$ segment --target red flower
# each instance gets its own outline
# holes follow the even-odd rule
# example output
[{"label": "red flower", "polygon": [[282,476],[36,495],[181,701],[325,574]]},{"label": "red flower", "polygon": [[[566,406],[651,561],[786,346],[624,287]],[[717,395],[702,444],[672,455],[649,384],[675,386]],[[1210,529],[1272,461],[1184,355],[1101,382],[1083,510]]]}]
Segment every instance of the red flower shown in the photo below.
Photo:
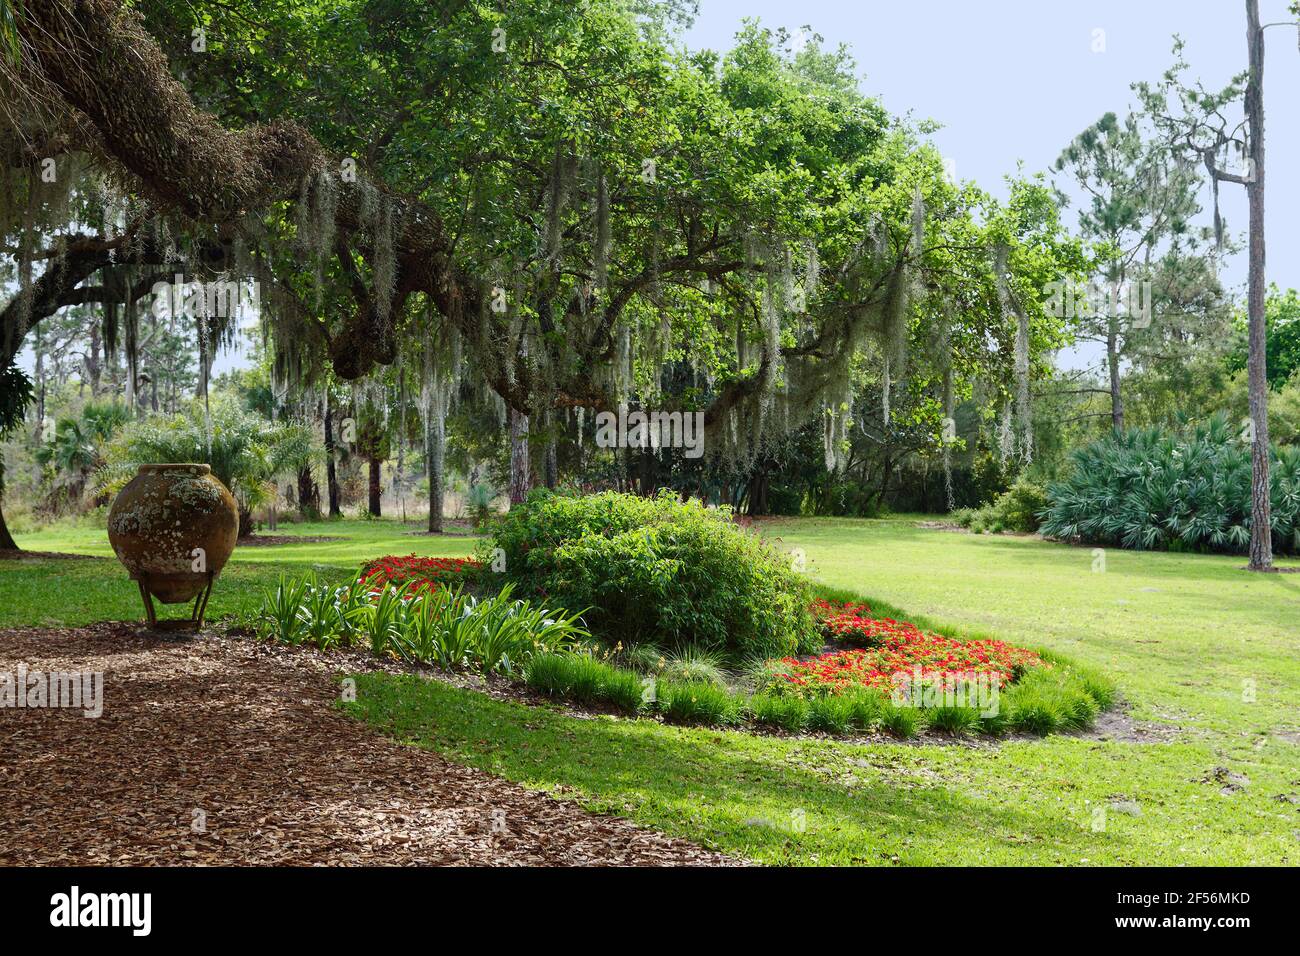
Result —
[{"label": "red flower", "polygon": [[361,581],[371,593],[383,591],[389,584],[402,585],[412,581],[411,593],[416,593],[462,582],[482,570],[483,564],[472,559],[423,557],[412,554],[407,556],[387,556],[376,559],[363,566]]},{"label": "red flower", "polygon": [[818,686],[834,691],[854,684],[887,690],[893,685],[894,675],[919,670],[928,680],[973,672],[985,673],[1000,687],[1013,680],[1025,667],[1048,666],[1036,653],[995,640],[961,641],[920,630],[915,625],[888,618],[870,618],[870,609],[864,604],[816,601],[811,609],[828,639],[863,647],[827,653],[807,660],[785,658],[789,682],[799,687]]}]

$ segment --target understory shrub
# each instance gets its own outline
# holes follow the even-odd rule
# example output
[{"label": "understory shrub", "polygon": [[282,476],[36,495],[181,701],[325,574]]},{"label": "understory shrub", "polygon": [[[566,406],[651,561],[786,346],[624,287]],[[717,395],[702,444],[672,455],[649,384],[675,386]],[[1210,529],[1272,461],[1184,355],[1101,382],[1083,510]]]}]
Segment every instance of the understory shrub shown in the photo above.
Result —
[{"label": "understory shrub", "polygon": [[808,610],[808,587],[784,555],[735,525],[727,508],[709,509],[696,500],[684,501],[667,489],[651,499],[612,492],[583,496],[539,490],[494,522],[482,556],[486,563],[504,560],[504,575],[525,593],[571,608],[590,608],[584,618],[593,632],[611,645],[649,644],[667,648],[694,645],[717,649],[735,661],[750,655],[776,656],[812,652],[821,642]]},{"label": "understory shrub", "polygon": [[954,520],[976,533],[997,533],[1005,531],[1030,533],[1039,529],[1042,514],[1048,506],[1048,497],[1045,487],[1021,475],[1008,490],[984,506],[976,509],[965,509],[953,513]]},{"label": "understory shrub", "polygon": [[[1136,549],[1180,549],[1245,553],[1250,539],[1251,483],[1250,443],[1223,415],[1180,432],[1156,427],[1118,431],[1073,453],[1071,476],[1050,486],[1041,533],[1057,538]],[[1300,447],[1272,446],[1270,475],[1274,550],[1281,553],[1295,553],[1300,545]]]}]

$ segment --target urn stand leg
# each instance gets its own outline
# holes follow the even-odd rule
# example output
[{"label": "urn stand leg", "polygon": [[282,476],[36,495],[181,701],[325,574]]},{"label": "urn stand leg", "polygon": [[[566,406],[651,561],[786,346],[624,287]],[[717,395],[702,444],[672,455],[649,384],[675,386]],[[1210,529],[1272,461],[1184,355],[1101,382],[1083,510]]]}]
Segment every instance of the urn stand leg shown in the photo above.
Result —
[{"label": "urn stand leg", "polygon": [[214,576],[212,572],[207,573],[207,583],[205,587],[196,598],[191,618],[195,625],[197,630],[202,628],[204,617],[214,582]]},{"label": "urn stand leg", "polygon": [[151,628],[157,626],[157,618],[150,594],[146,586],[142,581],[137,581],[139,589],[145,607],[148,624]]}]

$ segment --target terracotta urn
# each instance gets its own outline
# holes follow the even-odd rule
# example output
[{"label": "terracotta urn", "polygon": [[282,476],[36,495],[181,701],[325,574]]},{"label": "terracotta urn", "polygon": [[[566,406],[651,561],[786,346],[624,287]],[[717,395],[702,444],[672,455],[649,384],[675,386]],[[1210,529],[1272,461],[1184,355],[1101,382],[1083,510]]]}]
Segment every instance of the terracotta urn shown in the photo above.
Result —
[{"label": "terracotta urn", "polygon": [[[234,551],[238,530],[238,512],[235,499],[206,464],[175,463],[141,465],[135,477],[119,492],[108,514],[108,535],[116,556],[139,586],[151,624],[155,622],[150,595],[167,604],[181,603],[201,595],[204,608],[212,583]],[[202,609],[197,602],[192,620],[201,623]]]}]

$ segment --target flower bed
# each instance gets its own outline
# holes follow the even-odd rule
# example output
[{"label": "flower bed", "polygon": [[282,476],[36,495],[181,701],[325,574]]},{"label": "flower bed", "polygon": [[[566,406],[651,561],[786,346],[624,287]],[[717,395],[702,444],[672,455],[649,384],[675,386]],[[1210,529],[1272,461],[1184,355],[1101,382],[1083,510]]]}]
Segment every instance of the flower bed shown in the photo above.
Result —
[{"label": "flower bed", "polygon": [[383,591],[387,586],[411,583],[410,595],[443,587],[451,587],[471,581],[482,571],[483,565],[474,559],[422,557],[412,554],[405,556],[385,556],[374,560],[363,566],[359,581],[372,593]]},{"label": "flower bed", "polygon": [[816,692],[833,692],[857,685],[886,690],[893,686],[898,676],[920,673],[926,680],[973,674],[985,675],[1000,688],[1013,681],[1028,667],[1050,667],[1034,652],[994,640],[961,641],[920,630],[914,624],[887,618],[871,618],[868,605],[817,601],[812,610],[827,639],[864,646],[826,653],[810,659],[782,658],[782,679],[796,688]]}]

